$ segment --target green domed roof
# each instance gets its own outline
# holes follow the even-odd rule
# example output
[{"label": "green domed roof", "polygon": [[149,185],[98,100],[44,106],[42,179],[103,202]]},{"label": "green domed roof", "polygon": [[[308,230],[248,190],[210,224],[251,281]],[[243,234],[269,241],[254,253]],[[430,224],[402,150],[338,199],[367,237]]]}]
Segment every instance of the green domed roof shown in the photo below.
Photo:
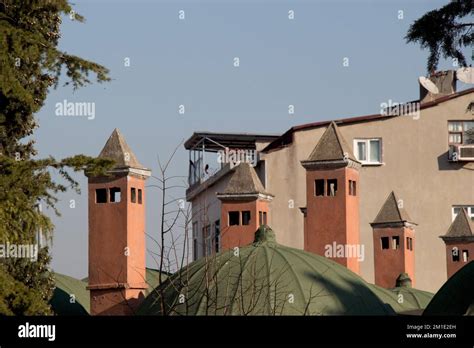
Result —
[{"label": "green domed roof", "polygon": [[448,279],[447,281],[434,296],[433,298],[424,311],[423,315],[474,315],[474,261],[471,261]]},{"label": "green domed roof", "polygon": [[384,303],[388,305],[396,312],[400,314],[411,312],[419,312],[420,310],[424,310],[434,295],[432,293],[408,287],[401,286],[391,289],[386,289],[370,283],[370,287],[374,293]]},{"label": "green domed roof", "polygon": [[162,315],[159,294],[163,291],[166,305],[166,314],[179,315],[344,315],[380,315],[395,314],[389,306],[383,304],[363,279],[346,268],[324,257],[303,251],[276,244],[274,232],[266,226],[262,226],[256,233],[255,242],[251,245],[222,252],[208,258],[202,258],[190,264],[172,276],[158,289],[150,294],[139,307],[138,314],[145,315]]},{"label": "green domed roof", "polygon": [[[65,275],[57,273],[54,273],[54,278],[56,286],[51,299],[50,304],[53,310],[56,315],[89,315],[90,311],[90,301],[89,292],[86,288],[87,282]],[[71,303],[72,295],[74,295],[74,302]]]}]

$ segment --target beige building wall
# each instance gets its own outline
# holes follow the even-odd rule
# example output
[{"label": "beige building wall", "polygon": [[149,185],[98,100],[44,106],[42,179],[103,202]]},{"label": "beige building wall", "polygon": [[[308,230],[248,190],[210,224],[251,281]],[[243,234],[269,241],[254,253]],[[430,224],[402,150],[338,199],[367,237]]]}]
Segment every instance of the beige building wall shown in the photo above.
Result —
[{"label": "beige building wall", "polygon": [[[415,273],[417,288],[435,292],[446,280],[446,263],[444,242],[438,236],[445,234],[452,221],[452,205],[474,205],[474,167],[472,163],[466,166],[447,162],[448,132],[447,125],[449,120],[473,120],[474,116],[466,110],[474,93],[470,93],[420,111],[420,118],[416,120],[409,116],[388,117],[381,120],[342,125],[339,126],[341,133],[352,148],[354,138],[382,138],[382,166],[362,166],[360,173],[360,221],[361,241],[365,246],[365,259],[361,264],[361,276],[369,282],[374,282],[374,269],[372,231],[369,223],[373,221],[388,195],[393,189],[403,202],[406,210],[410,216],[418,225],[415,229],[416,246],[415,255]],[[293,142],[290,146],[261,155],[266,160],[267,182],[267,190],[276,196],[270,206],[270,224],[274,229],[280,243],[301,249],[303,248],[303,216],[298,207],[306,207],[305,171],[299,162],[306,159],[319,140],[326,127],[295,131]]]}]

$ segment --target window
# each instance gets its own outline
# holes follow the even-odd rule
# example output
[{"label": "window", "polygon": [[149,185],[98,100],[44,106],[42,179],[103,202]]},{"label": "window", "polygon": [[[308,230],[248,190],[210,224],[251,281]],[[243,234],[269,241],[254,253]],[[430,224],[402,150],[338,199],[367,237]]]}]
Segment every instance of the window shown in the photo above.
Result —
[{"label": "window", "polygon": [[266,225],[267,225],[267,212],[263,212],[263,224]]},{"label": "window", "polygon": [[229,223],[228,221],[229,226],[240,225],[240,221],[239,220],[240,216],[239,211],[230,211],[228,214]]},{"label": "window", "polygon": [[110,202],[115,203],[119,203],[121,200],[121,192],[120,188],[114,187],[109,189],[110,201]]},{"label": "window", "polygon": [[260,226],[263,225],[263,212],[261,211],[259,211],[259,224]]},{"label": "window", "polygon": [[413,244],[412,238],[408,237],[406,239],[406,248],[409,250],[413,250],[413,246],[412,242]]},{"label": "window", "polygon": [[472,206],[453,206],[452,209],[452,221],[454,221],[454,220],[459,213],[460,213],[463,208],[466,210],[467,214],[473,222],[474,220],[474,205]]},{"label": "window", "polygon": [[214,234],[215,234],[214,238],[215,246],[215,251],[216,253],[220,251],[220,220],[216,220],[214,224],[215,229],[214,230]]},{"label": "window", "polygon": [[327,182],[327,196],[336,196],[337,190],[337,179],[328,179]]},{"label": "window", "polygon": [[324,196],[324,179],[317,179],[319,180],[315,180],[315,196]]},{"label": "window", "polygon": [[389,249],[389,237],[381,237],[381,245],[382,249]]},{"label": "window", "polygon": [[448,121],[448,144],[474,144],[474,121]]},{"label": "window", "polygon": [[136,189],[132,187],[131,190],[131,201],[132,203],[136,203]]},{"label": "window", "polygon": [[96,189],[96,203],[107,203],[107,189],[103,188],[101,189]]},{"label": "window", "polygon": [[349,180],[349,195],[356,196],[356,182],[352,180]]},{"label": "window", "polygon": [[248,225],[250,224],[251,216],[251,212],[249,211],[242,211],[242,225]]},{"label": "window", "polygon": [[204,240],[203,249],[203,254],[207,256],[208,256],[212,254],[212,246],[210,229],[210,225],[206,225],[208,226],[203,227],[202,231],[203,235],[203,242]]},{"label": "window", "polygon": [[193,242],[193,259],[196,260],[197,260],[198,256],[198,235],[197,237],[198,229],[198,222],[194,222],[192,226]]},{"label": "window", "polygon": [[138,189],[138,203],[141,204],[142,204],[142,190],[140,189]]},{"label": "window", "polygon": [[399,249],[399,247],[400,241],[398,236],[393,236],[392,239],[392,249],[394,250]]},{"label": "window", "polygon": [[469,257],[469,253],[468,250],[463,250],[462,252],[462,256],[463,262],[466,262],[464,263],[468,262]]},{"label": "window", "polygon": [[375,138],[373,139],[354,139],[354,145],[356,158],[363,164],[369,165],[372,164],[382,164],[381,151],[382,145],[381,147],[382,140],[379,138]]},{"label": "window", "polygon": [[459,262],[460,258],[459,255],[459,251],[457,247],[454,247],[452,250],[452,261],[455,262]]}]

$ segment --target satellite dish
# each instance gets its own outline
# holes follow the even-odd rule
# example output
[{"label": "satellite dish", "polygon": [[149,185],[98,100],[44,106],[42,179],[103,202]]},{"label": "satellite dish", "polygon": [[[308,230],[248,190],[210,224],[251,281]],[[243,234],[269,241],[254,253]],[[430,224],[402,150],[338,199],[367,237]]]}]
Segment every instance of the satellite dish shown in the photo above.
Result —
[{"label": "satellite dish", "polygon": [[467,84],[474,84],[474,68],[470,67],[465,67],[457,70],[456,73],[457,79]]},{"label": "satellite dish", "polygon": [[434,94],[438,94],[439,92],[439,90],[437,86],[429,79],[423,76],[420,76],[419,79],[419,83],[427,90],[431,93]]}]

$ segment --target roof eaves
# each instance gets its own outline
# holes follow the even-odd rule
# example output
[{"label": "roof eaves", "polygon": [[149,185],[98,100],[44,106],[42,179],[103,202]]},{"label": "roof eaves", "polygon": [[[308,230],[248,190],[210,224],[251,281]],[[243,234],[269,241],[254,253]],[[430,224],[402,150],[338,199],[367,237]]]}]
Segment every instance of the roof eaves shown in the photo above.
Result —
[{"label": "roof eaves", "polygon": [[[307,130],[328,125],[332,122],[336,122],[336,124],[349,124],[363,122],[367,122],[386,119],[389,119],[394,116],[388,116],[380,114],[371,114],[373,115],[358,116],[346,118],[314,122],[295,126],[292,127],[277,139],[276,139],[265,147],[262,151],[267,153],[288,146],[289,144],[282,146],[278,144],[284,136],[287,138],[291,134],[291,144],[294,140],[293,133],[297,131]],[[445,96],[432,101],[420,104],[420,110],[432,107],[449,100],[474,92],[474,88],[471,88]],[[402,105],[408,104],[406,103]]]}]

